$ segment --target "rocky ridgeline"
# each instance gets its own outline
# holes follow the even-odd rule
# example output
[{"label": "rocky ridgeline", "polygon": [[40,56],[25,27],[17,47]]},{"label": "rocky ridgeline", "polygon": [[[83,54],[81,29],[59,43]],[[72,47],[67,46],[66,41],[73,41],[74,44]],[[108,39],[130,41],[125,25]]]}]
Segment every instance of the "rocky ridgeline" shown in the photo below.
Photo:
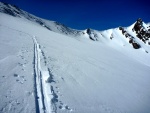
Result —
[{"label": "rocky ridgeline", "polygon": [[123,27],[119,27],[119,30],[121,30],[123,35],[125,35],[125,37],[129,39],[129,43],[132,44],[133,48],[138,49],[141,47],[139,43],[135,41],[135,38],[126,31]]},{"label": "rocky ridgeline", "polygon": [[[133,26],[132,31],[136,33],[137,38],[138,38],[146,44],[146,43],[150,45],[150,26],[147,27],[147,30],[143,25],[143,21],[139,18],[134,25],[134,28]],[[141,47],[139,43],[135,40],[135,37],[134,37],[127,32],[123,27],[119,27],[119,30],[121,30],[123,35],[127,38],[129,39],[129,43],[132,44],[133,48],[138,49]]]},{"label": "rocky ridgeline", "polygon": [[[85,34],[87,34],[90,40],[91,39],[93,41],[100,41],[98,40],[102,37],[99,37],[98,33],[102,33],[97,31],[89,28],[84,31],[80,30],[76,30],[68,27],[60,23],[56,22],[51,22],[54,24],[47,24],[44,20],[26,12],[22,10],[18,7],[14,5],[12,5],[5,3],[0,2],[0,12],[2,12],[9,15],[16,17],[23,17],[31,21],[35,22],[40,25],[51,31],[57,32],[63,34],[72,36],[76,37],[77,36],[81,36]],[[132,29],[132,33],[133,32],[137,35],[133,37],[124,27],[119,27],[119,31],[120,29],[122,33],[129,41],[130,42],[128,43],[132,45],[134,49],[138,49],[142,47],[141,46],[138,42],[140,42],[136,39],[138,38],[144,43],[148,45],[150,45],[150,25],[145,27],[144,22],[139,18],[135,23]],[[110,39],[114,38],[112,33],[110,37]],[[103,38],[104,37],[106,36],[101,34]]]},{"label": "rocky ridgeline", "polygon": [[94,32],[95,31],[89,28],[86,30],[86,32],[89,36],[90,39],[94,41],[98,41],[98,35]]},{"label": "rocky ridgeline", "polygon": [[148,25],[146,29],[143,25],[143,23],[142,19],[139,18],[136,22],[132,30],[134,32],[136,32],[136,36],[145,43],[149,42],[148,43],[150,46],[150,41],[149,43],[150,37],[150,25],[149,27]]}]

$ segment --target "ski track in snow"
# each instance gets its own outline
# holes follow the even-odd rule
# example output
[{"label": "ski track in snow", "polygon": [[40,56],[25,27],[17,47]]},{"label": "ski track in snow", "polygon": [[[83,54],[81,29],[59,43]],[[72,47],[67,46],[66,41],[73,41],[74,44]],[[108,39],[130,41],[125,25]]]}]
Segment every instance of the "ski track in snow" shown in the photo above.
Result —
[{"label": "ski track in snow", "polygon": [[[34,83],[35,91],[35,95],[36,111],[38,113],[55,113],[57,112],[57,108],[55,103],[59,100],[57,100],[57,95],[55,93],[53,89],[53,86],[48,83],[55,82],[53,79],[50,69],[47,66],[46,57],[44,53],[41,49],[41,47],[38,43],[34,35],[33,39],[34,45],[34,62],[33,60],[34,67],[33,65],[34,69],[34,75],[35,85]],[[45,65],[43,68],[41,65],[41,59],[44,59],[44,63]],[[45,70],[42,69],[44,68]]]},{"label": "ski track in snow", "polygon": [[[44,52],[41,48],[41,45],[37,42],[36,37],[37,36],[34,36],[25,32],[12,28],[11,28],[7,26],[3,26],[5,27],[12,30],[17,31],[17,32],[22,33],[32,38],[34,47],[33,48],[33,63],[34,81],[34,85],[35,105],[36,113],[57,113],[57,108],[56,104],[58,101],[58,96],[54,89],[53,83],[57,83],[56,82],[54,79],[54,74],[53,76],[52,71],[47,65],[47,60],[46,56]],[[63,108],[63,103],[59,103],[62,104],[58,107],[63,110],[64,109],[71,111],[73,110],[65,106]],[[43,64],[41,67],[42,62],[40,61],[43,60],[44,67]]]}]

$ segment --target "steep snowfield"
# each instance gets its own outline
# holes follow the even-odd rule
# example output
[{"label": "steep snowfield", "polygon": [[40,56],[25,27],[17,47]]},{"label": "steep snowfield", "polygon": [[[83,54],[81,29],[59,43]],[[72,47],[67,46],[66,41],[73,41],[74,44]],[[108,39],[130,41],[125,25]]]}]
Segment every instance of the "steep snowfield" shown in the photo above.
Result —
[{"label": "steep snowfield", "polygon": [[[119,29],[120,28],[111,29],[103,31],[99,31],[93,30],[88,34],[86,29],[79,35],[65,35],[51,31],[33,21],[22,18],[14,17],[0,12],[0,91],[0,112],[5,113],[35,113],[33,112],[42,113],[149,113],[150,111],[150,49],[149,45],[144,44],[141,40],[135,39],[141,45],[141,49],[133,49],[132,45],[128,43],[129,39],[125,37]],[[136,37],[135,33],[131,32],[132,26],[125,28],[132,36]],[[45,21],[46,25],[52,26],[51,22]],[[93,41],[88,38],[90,37],[99,41]],[[144,52],[148,50],[148,53]]]}]

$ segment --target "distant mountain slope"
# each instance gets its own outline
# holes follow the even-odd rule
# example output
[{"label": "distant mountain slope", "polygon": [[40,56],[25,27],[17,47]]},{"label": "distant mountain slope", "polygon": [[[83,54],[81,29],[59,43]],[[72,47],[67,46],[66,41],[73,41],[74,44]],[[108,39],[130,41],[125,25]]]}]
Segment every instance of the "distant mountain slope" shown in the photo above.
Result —
[{"label": "distant mountain slope", "polygon": [[65,34],[70,35],[79,35],[80,33],[80,31],[72,29],[60,23],[53,21],[49,21],[42,19],[22,10],[18,7],[14,5],[12,5],[5,3],[0,2],[0,12],[2,12],[8,14],[12,16],[21,18],[25,18],[31,21],[35,22],[40,25],[48,29],[48,30],[52,30],[52,31]]},{"label": "distant mountain slope", "polygon": [[[107,39],[107,42],[104,43],[106,43],[111,40],[116,38],[115,37],[114,34],[118,34],[122,36],[120,37],[124,37],[126,38],[120,40],[124,40],[128,41],[129,44],[133,46],[133,48],[138,49],[142,47],[143,47],[143,42],[141,45],[141,41],[144,42],[145,45],[150,45],[150,26],[149,24],[145,24],[141,19],[138,19],[134,24],[129,27],[126,28],[122,27],[117,28],[103,31],[99,31],[93,30],[89,28],[85,30],[78,30],[72,29],[60,23],[54,21],[50,21],[42,19],[26,12],[17,7],[18,6],[8,4],[6,3],[1,3],[0,1],[0,12],[2,12],[8,14],[12,16],[21,18],[25,18],[31,21],[35,22],[40,25],[48,29],[49,30],[59,33],[75,37],[78,36],[80,36],[88,38],[94,41],[98,41]],[[122,34],[119,33],[121,32]],[[138,40],[139,39],[141,40]]]}]

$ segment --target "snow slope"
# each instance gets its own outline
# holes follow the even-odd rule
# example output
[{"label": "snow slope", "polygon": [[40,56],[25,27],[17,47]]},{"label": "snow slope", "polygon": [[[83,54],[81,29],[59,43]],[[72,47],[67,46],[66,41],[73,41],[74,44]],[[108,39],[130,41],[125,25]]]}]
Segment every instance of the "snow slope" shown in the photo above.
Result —
[{"label": "snow slope", "polygon": [[[62,24],[55,24],[51,21],[41,19],[46,24],[44,26],[32,20],[25,18],[25,14],[18,16],[9,15],[3,12],[2,9],[7,6],[0,2],[1,9],[0,18],[0,98],[0,112],[5,113],[50,113],[150,113],[150,75],[149,77],[150,69],[150,48],[147,42],[145,43],[136,37],[136,32],[131,31],[135,24],[125,28],[124,29],[128,31],[123,35],[121,30],[118,28],[101,31],[93,30],[89,29],[77,31],[70,28],[67,28],[70,30],[63,29]],[[134,42],[140,44],[140,48],[136,49],[135,50],[129,42],[132,35]],[[125,35],[127,33],[131,35],[128,39]],[[61,28],[65,31],[60,32]],[[47,30],[45,26],[49,26]]]}]

